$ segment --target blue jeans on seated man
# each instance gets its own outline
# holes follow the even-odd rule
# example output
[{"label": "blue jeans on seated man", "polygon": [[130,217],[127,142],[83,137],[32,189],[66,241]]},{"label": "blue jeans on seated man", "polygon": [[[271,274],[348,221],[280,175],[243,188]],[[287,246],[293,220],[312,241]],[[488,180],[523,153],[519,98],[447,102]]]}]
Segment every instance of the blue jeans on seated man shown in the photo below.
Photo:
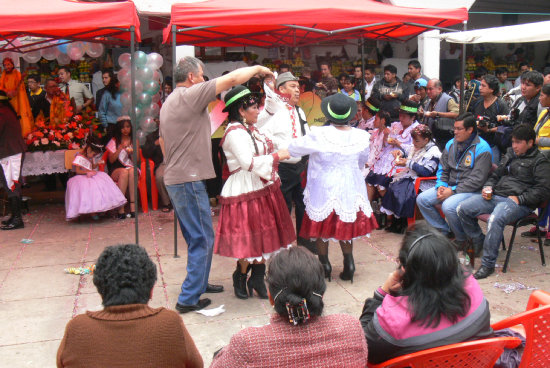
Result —
[{"label": "blue jeans on seated man", "polygon": [[476,194],[474,193],[461,193],[452,195],[442,202],[442,211],[446,218],[442,217],[435,205],[441,202],[437,198],[437,191],[435,187],[420,193],[417,198],[416,202],[423,216],[428,223],[445,234],[447,234],[451,231],[453,232],[457,241],[466,241],[466,235],[458,218],[456,210],[459,204],[463,201]]},{"label": "blue jeans on seated man", "polygon": [[165,186],[173,204],[175,213],[178,219],[183,236],[188,246],[187,275],[181,287],[181,292],[178,298],[178,303],[184,305],[193,305],[198,303],[200,295],[205,292],[207,286],[213,253],[214,235],[209,200],[204,182],[199,181],[170,185]]},{"label": "blue jeans on seated man", "polygon": [[[458,215],[464,230],[473,242],[483,242],[483,249],[482,266],[489,268],[494,268],[499,251],[499,247],[503,237],[503,232],[506,225],[530,214],[533,210],[526,206],[516,204],[512,199],[503,196],[493,195],[491,200],[486,200],[482,198],[481,194],[476,194],[460,204],[458,208]],[[487,233],[483,240],[484,236],[476,217],[482,214],[491,214],[488,224]]]}]

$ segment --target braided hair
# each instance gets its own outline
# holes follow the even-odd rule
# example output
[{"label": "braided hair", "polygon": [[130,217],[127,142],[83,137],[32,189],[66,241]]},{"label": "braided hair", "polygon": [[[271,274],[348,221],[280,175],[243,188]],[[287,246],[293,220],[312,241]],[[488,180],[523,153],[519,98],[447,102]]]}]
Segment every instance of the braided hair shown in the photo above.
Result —
[{"label": "braided hair", "polygon": [[241,107],[245,110],[249,108],[255,104],[259,104],[258,98],[254,95],[250,94],[243,97],[234,103],[229,107],[228,116],[229,121],[233,121],[238,122],[243,125],[243,126],[249,134],[255,148],[256,155],[259,155],[259,150],[256,141],[253,136],[252,132],[244,122],[239,110]]}]

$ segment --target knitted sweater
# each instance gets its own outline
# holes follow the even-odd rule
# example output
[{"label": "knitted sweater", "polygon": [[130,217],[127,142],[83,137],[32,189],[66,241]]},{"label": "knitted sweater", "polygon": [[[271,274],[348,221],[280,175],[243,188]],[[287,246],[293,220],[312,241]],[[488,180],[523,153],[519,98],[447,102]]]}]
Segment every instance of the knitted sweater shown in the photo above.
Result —
[{"label": "knitted sweater", "polygon": [[103,311],[89,312],[77,316],[68,323],[57,354],[57,367],[112,367],[203,367],[202,358],[184,325],[182,319],[176,312],[162,308],[152,308],[144,304],[133,304],[107,307]]}]

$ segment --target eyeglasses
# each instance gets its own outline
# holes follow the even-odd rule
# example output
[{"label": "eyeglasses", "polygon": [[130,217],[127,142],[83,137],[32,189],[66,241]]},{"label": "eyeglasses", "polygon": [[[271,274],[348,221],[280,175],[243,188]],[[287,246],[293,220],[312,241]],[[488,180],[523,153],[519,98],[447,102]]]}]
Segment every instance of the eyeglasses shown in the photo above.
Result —
[{"label": "eyeglasses", "polygon": [[465,128],[463,127],[455,127],[454,126],[453,131],[458,131],[465,130]]}]

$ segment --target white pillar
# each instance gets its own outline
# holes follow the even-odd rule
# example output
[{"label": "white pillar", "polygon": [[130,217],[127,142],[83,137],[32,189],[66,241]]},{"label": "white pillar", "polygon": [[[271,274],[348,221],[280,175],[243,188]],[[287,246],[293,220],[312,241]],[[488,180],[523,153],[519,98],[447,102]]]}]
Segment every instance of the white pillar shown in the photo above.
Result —
[{"label": "white pillar", "polygon": [[440,40],[439,38],[440,30],[433,30],[422,33],[418,37],[418,59],[422,66],[422,73],[430,78],[439,78],[440,60]]},{"label": "white pillar", "polygon": [[182,58],[188,56],[195,56],[195,47],[186,45],[176,46],[176,58],[175,65]]}]

